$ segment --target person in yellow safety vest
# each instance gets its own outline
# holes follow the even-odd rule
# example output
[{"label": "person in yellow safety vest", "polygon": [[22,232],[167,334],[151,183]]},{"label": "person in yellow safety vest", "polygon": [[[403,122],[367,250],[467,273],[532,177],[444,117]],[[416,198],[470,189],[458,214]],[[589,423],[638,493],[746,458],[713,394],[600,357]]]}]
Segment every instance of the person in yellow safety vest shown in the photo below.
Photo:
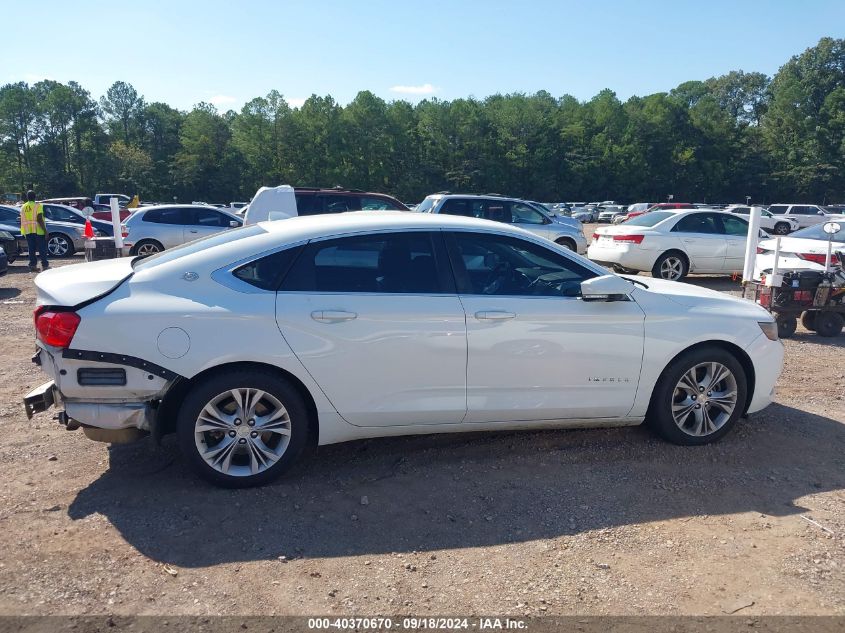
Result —
[{"label": "person in yellow safety vest", "polygon": [[29,256],[29,271],[38,272],[36,254],[37,250],[41,260],[41,271],[49,269],[49,263],[47,257],[46,225],[43,210],[43,205],[35,201],[35,193],[31,190],[26,193],[26,201],[21,208],[20,218],[22,235],[26,238]]}]

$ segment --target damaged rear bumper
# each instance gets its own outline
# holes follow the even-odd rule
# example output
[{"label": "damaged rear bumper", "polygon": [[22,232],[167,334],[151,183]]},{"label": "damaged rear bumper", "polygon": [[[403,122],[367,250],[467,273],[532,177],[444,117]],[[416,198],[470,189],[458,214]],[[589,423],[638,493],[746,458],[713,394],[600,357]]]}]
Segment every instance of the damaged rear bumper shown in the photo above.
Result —
[{"label": "damaged rear bumper", "polygon": [[46,411],[58,401],[58,391],[53,380],[51,380],[37,387],[27,394],[23,400],[28,420],[32,418],[34,414]]}]

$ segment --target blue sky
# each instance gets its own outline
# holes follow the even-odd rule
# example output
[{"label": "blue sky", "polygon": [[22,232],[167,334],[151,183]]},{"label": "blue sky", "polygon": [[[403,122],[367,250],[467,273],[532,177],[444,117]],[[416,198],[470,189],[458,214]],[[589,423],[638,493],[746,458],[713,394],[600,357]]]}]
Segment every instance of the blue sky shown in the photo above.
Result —
[{"label": "blue sky", "polygon": [[736,69],[772,74],[792,56],[815,44],[822,36],[845,37],[845,3],[841,0],[679,0],[583,1],[525,0],[521,2],[452,0],[269,1],[259,0],[140,0],[135,2],[43,0],[35,2],[3,2],[3,23],[20,26],[16,39],[5,38],[0,51],[0,81],[77,80],[97,98],[116,80],[131,82],[148,101],[163,101],[184,110],[201,101],[214,102],[220,110],[238,109],[248,100],[277,88],[293,105],[312,94],[331,95],[344,104],[365,88],[386,99],[482,97],[495,93],[549,91],[554,97],[569,93],[585,101],[605,87],[614,90],[621,99],[670,89],[685,80],[706,78]]}]

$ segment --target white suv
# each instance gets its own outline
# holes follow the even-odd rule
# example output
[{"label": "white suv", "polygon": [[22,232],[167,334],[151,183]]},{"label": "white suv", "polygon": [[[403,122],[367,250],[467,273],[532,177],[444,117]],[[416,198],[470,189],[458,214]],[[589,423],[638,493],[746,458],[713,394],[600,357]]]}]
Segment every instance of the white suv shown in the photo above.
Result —
[{"label": "white suv", "polygon": [[801,228],[803,228],[824,222],[827,215],[826,211],[817,205],[795,204],[775,204],[768,207],[768,212],[779,218],[783,217],[796,220]]},{"label": "white suv", "polygon": [[[781,216],[775,216],[767,210],[763,210],[761,214],[760,223],[760,228],[770,233],[777,235],[786,235],[800,228],[799,222],[791,217]],[[752,207],[740,205],[732,205],[724,209],[728,212],[742,216],[748,219]]]},{"label": "white suv", "polygon": [[524,200],[493,195],[457,194],[442,193],[427,196],[415,211],[425,213],[439,213],[492,220],[513,225],[566,247],[580,254],[586,253],[587,241],[580,223],[568,218],[549,214],[541,209],[539,204]]}]

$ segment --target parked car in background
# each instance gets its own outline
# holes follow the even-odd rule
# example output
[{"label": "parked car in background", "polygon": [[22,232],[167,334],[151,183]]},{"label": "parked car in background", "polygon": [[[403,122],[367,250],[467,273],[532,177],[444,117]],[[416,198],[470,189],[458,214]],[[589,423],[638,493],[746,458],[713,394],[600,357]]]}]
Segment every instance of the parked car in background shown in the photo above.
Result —
[{"label": "parked car in background", "polygon": [[97,206],[103,206],[101,205],[97,205],[91,198],[85,197],[67,197],[65,198],[53,198],[41,201],[44,203],[50,203],[57,204],[74,208],[81,212],[86,216],[90,215],[95,211]]},{"label": "parked car in background", "polygon": [[18,253],[18,244],[16,238],[9,232],[4,230],[0,224],[0,276],[6,275],[8,271],[8,265],[14,262],[15,258]]},{"label": "parked car in background", "polygon": [[596,207],[584,206],[586,207],[576,207],[571,210],[570,217],[577,220],[582,223],[592,223],[597,221],[598,215],[598,208]]},{"label": "parked car in background", "polygon": [[386,210],[409,211],[407,207],[395,198],[386,194],[339,187],[327,188],[293,187],[285,185],[277,187],[261,187],[249,204],[242,210],[245,223],[250,224],[265,220],[284,219],[299,216],[341,213],[362,210]]},{"label": "parked car in background", "polygon": [[625,215],[627,213],[625,207],[620,205],[600,205],[597,221],[600,223],[612,223],[615,218],[621,215]]},{"label": "parked car in background", "polygon": [[826,221],[826,216],[829,215],[823,208],[818,205],[796,204],[773,204],[768,207],[768,212],[779,219],[782,218],[796,220],[801,228],[807,227]]},{"label": "parked car in background", "polygon": [[[799,225],[798,221],[792,218],[784,216],[775,216],[766,210],[761,210],[760,227],[766,231],[778,235],[785,235],[799,229]],[[750,215],[751,211],[751,207],[743,205],[733,205],[724,209],[728,212],[743,216],[747,219]]]},{"label": "parked car in background", "polygon": [[108,193],[99,193],[94,196],[93,203],[110,207],[110,198],[117,198],[119,207],[124,209],[131,202],[132,198],[126,194]]},{"label": "parked car in background", "polygon": [[[45,204],[45,222],[47,230],[47,236],[48,256],[53,257],[70,257],[76,252],[84,249],[84,223],[61,221],[50,219]],[[20,227],[20,207],[0,206],[0,223],[9,224]],[[95,236],[104,235],[94,228]],[[27,243],[23,241],[24,248]]]},{"label": "parked car in background", "polygon": [[[13,264],[16,260],[25,249],[25,239],[20,231],[20,226],[0,222],[0,234],[6,234],[1,245],[3,248],[7,257],[8,264]],[[8,237],[13,238],[9,241]]]},{"label": "parked car in background", "polygon": [[[845,215],[830,215],[826,221],[840,223],[841,231],[831,236],[823,230],[824,224],[819,224],[799,230],[786,237],[780,237],[780,254],[778,265],[779,270],[798,269],[823,270],[826,261],[829,239],[832,243],[831,248],[831,263],[834,267],[845,263],[840,261],[837,253],[845,253]],[[776,246],[776,239],[768,239],[759,241],[755,269],[755,276],[759,277],[760,271],[773,268],[774,262],[774,254]]]},{"label": "parked car in background", "polygon": [[112,223],[97,219],[93,216],[87,218],[84,213],[75,208],[64,205],[43,202],[44,212],[46,219],[80,225],[84,227],[86,219],[90,220],[92,227],[95,231],[95,236],[112,236],[114,232]]},{"label": "parked car in background", "polygon": [[351,213],[259,223],[141,260],[125,258],[59,268],[36,276],[36,360],[51,380],[24,397],[28,415],[55,405],[65,408],[58,420],[104,441],[174,432],[184,458],[197,474],[220,486],[237,487],[265,484],[288,470],[312,441],[322,445],[374,437],[483,430],[638,425],[648,418],[650,427],[671,443],[694,446],[713,442],[727,435],[743,415],[769,406],[785,353],[772,315],[753,303],[704,289],[657,280],[634,284],[555,244],[505,224],[443,214]]},{"label": "parked car in background", "polygon": [[744,218],[723,211],[707,210],[664,209],[653,211],[615,226],[598,228],[587,251],[588,257],[592,260],[612,267],[615,271],[624,273],[649,272],[656,277],[675,281],[683,279],[688,273],[715,274],[727,274],[742,271],[749,224]]},{"label": "parked car in background", "polygon": [[124,248],[127,254],[148,256],[191,241],[242,226],[243,219],[234,214],[206,205],[162,205],[138,208],[122,225]]},{"label": "parked car in background", "polygon": [[586,251],[587,242],[580,223],[574,224],[567,218],[560,218],[544,212],[532,203],[521,199],[489,195],[463,194],[433,194],[425,198],[418,208],[422,213],[445,214],[486,219],[513,225],[582,254]]},{"label": "parked car in background", "polygon": [[647,208],[627,213],[626,221],[652,211],[660,210],[683,209],[693,209],[697,207],[690,203],[677,203],[671,202],[669,203],[661,203],[655,204]]}]

